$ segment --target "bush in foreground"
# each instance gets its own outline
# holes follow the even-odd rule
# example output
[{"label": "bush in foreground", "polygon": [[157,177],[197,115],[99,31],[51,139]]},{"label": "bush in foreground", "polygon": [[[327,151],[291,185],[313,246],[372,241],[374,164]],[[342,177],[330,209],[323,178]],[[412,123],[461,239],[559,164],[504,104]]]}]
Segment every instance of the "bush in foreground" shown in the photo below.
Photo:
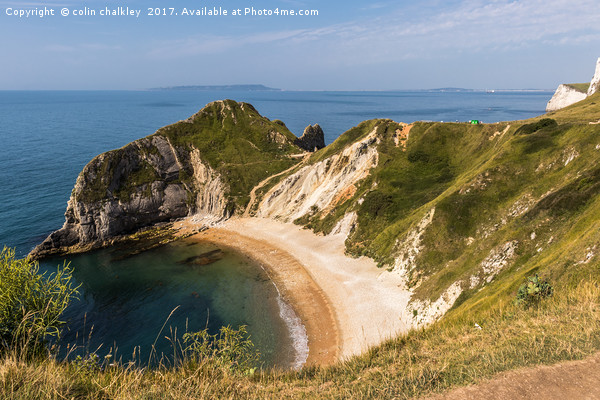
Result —
[{"label": "bush in foreground", "polygon": [[61,316],[71,300],[77,293],[77,288],[72,283],[72,276],[70,268],[66,265],[57,269],[56,273],[46,274],[39,274],[39,263],[26,259],[16,259],[14,250],[5,247],[0,254],[0,354],[11,349],[23,354],[30,355],[38,352],[44,348],[50,338],[59,338],[61,328],[65,322],[61,320]]}]

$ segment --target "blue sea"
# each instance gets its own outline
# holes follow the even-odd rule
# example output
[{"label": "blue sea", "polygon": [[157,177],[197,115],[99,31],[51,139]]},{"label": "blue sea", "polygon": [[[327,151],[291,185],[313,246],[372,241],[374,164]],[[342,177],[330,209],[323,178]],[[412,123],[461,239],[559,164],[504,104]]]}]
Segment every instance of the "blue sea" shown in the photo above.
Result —
[{"label": "blue sea", "polygon": [[[472,119],[490,122],[524,119],[542,114],[553,92],[451,92],[429,91],[365,92],[135,91],[0,91],[0,245],[15,248],[19,256],[24,256],[51,232],[62,226],[67,202],[78,173],[94,156],[155,132],[158,128],[187,118],[212,101],[228,98],[251,103],[264,117],[283,120],[292,132],[300,136],[307,125],[317,123],[324,129],[326,143],[331,143],[341,134],[364,120],[375,118],[386,118],[408,123],[419,120],[438,121],[466,121]],[[108,250],[71,258],[75,278],[82,284],[81,300],[69,311],[73,321],[69,338],[79,340],[85,333],[81,325],[94,326],[93,345],[118,346],[127,355],[134,347],[152,343],[172,308],[180,306],[173,318],[180,328],[185,321],[193,331],[208,325],[213,332],[221,325],[247,324],[260,345],[268,365],[291,365],[294,355],[282,355],[293,340],[277,312],[276,291],[260,271],[241,255],[228,254],[217,264],[205,269],[190,269],[180,263],[181,256],[204,250],[177,244],[156,251],[150,258],[163,261],[144,270],[147,254],[118,261]],[[247,287],[240,296],[223,296],[228,281],[235,288]],[[257,293],[262,293],[259,301],[249,301]],[[261,310],[260,303],[266,304],[267,315]],[[220,287],[219,293],[206,289]]]}]

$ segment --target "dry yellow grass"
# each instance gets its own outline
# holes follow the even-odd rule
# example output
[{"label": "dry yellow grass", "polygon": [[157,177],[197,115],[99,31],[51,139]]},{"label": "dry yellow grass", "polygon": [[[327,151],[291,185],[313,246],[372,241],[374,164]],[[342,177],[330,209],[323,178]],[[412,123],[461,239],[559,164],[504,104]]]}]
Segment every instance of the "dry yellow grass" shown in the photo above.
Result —
[{"label": "dry yellow grass", "polygon": [[[5,355],[0,362],[0,399],[189,399],[198,398],[241,399],[274,398],[412,398],[458,386],[479,382],[500,372],[521,367],[583,358],[600,350],[600,288],[598,282],[582,282],[570,292],[559,292],[535,309],[526,310],[510,305],[492,307],[475,318],[460,317],[447,319],[425,330],[415,331],[373,349],[362,355],[330,367],[310,367],[297,372],[263,371],[251,376],[229,371],[208,359],[198,365],[188,363],[176,368],[141,369],[124,366],[109,367],[91,370],[49,358],[36,361],[23,361],[13,355]],[[483,329],[475,327],[477,322]]]}]

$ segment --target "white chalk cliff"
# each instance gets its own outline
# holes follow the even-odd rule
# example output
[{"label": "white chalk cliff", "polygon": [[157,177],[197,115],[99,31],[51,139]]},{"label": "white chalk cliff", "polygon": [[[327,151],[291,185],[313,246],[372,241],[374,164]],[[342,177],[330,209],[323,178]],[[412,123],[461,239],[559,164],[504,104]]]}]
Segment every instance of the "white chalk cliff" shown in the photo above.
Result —
[{"label": "white chalk cliff", "polygon": [[256,214],[258,217],[280,219],[286,221],[292,221],[305,215],[325,210],[333,210],[336,205],[342,201],[353,196],[356,191],[356,183],[367,176],[372,168],[377,165],[378,159],[376,130],[373,130],[367,137],[347,147],[343,151],[315,164],[304,167],[297,172],[289,176],[272,188],[264,197]]},{"label": "white chalk cliff", "polygon": [[598,58],[594,76],[587,91],[587,92],[579,90],[575,87],[567,84],[563,84],[559,85],[553,96],[547,104],[546,111],[549,112],[558,110],[583,100],[589,96],[599,91],[600,89],[600,58]]},{"label": "white chalk cliff", "polygon": [[553,96],[547,104],[546,109],[547,112],[555,111],[566,107],[577,102],[584,100],[588,96],[587,93],[578,90],[571,86],[564,84],[560,84],[557,89]]},{"label": "white chalk cliff", "polygon": [[588,96],[600,91],[600,58],[598,58],[595,71],[594,77],[593,77],[588,90]]}]

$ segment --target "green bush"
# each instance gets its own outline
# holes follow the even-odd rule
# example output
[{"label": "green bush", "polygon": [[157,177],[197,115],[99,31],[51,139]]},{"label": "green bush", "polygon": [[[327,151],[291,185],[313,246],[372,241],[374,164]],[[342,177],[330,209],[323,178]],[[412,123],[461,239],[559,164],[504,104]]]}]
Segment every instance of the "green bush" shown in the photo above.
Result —
[{"label": "green bush", "polygon": [[516,302],[517,304],[522,305],[526,308],[537,304],[542,299],[551,296],[553,292],[553,287],[546,281],[541,281],[537,274],[534,276],[528,277],[526,282],[521,285],[517,291]]},{"label": "green bush", "polygon": [[549,118],[544,118],[532,123],[526,124],[522,126],[515,131],[515,135],[528,135],[536,132],[544,128],[549,129],[554,129],[558,127],[558,124],[556,120]]},{"label": "green bush", "polygon": [[15,259],[15,251],[5,247],[0,254],[0,353],[13,349],[26,354],[31,354],[44,348],[49,338],[58,338],[60,334],[60,329],[65,322],[60,318],[73,296],[77,294],[77,287],[73,287],[71,271],[67,265],[48,275],[39,273],[39,263],[26,259]]},{"label": "green bush", "polygon": [[248,373],[253,373],[257,365],[260,354],[255,348],[250,338],[245,326],[240,326],[237,330],[227,326],[221,327],[219,334],[213,335],[209,334],[207,329],[196,332],[184,334],[183,339],[185,359],[193,363],[201,363],[205,361],[210,361],[214,362],[220,366],[235,372]]}]

